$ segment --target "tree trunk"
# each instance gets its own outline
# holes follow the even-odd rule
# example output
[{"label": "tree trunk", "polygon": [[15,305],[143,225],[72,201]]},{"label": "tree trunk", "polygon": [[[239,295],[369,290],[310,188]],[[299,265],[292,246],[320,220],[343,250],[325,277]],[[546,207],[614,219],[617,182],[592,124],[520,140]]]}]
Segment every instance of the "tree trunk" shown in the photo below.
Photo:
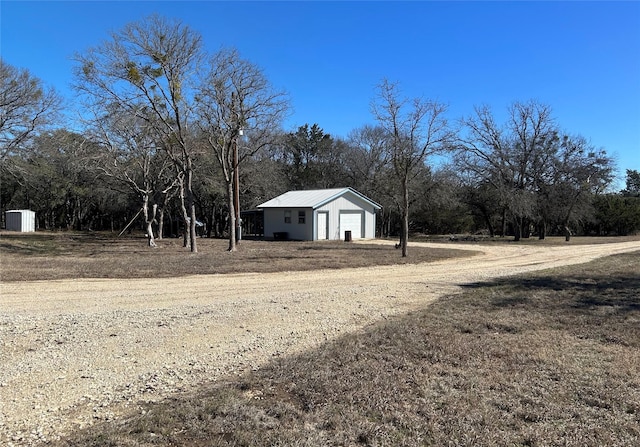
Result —
[{"label": "tree trunk", "polygon": [[507,209],[505,208],[503,208],[502,215],[502,219],[501,223],[502,231],[501,237],[505,237],[506,236],[507,224]]},{"label": "tree trunk", "polygon": [[401,241],[402,257],[407,257],[408,253],[408,247],[409,219],[409,194],[408,179],[405,175],[402,182],[403,195],[402,212],[402,222]]},{"label": "tree trunk", "polygon": [[521,233],[522,238],[527,239],[529,238],[531,233],[530,222],[528,218],[523,218],[522,220]]},{"label": "tree trunk", "polygon": [[489,232],[489,237],[493,238],[495,234],[495,231],[493,227],[491,219],[491,215],[485,207],[482,207],[481,212],[485,221],[485,223]]},{"label": "tree trunk", "polygon": [[207,238],[212,238],[213,234],[214,234],[215,216],[215,201],[212,205],[211,212],[207,218]]},{"label": "tree trunk", "polygon": [[521,238],[522,222],[517,216],[514,216],[513,221],[514,237],[514,241],[520,241]]},{"label": "tree trunk", "polygon": [[197,225],[196,214],[195,203],[193,203],[193,199],[191,199],[190,212],[190,223],[189,230],[190,236],[189,234],[190,242],[190,251],[194,253],[197,252],[197,244],[196,223]]},{"label": "tree trunk", "polygon": [[157,239],[162,241],[163,237],[164,227],[164,222],[165,206],[161,206],[159,210],[158,227],[158,235]]},{"label": "tree trunk", "polygon": [[157,247],[157,245],[154,238],[152,224],[153,226],[153,221],[149,221],[146,223],[147,231],[148,246],[153,248]]},{"label": "tree trunk", "polygon": [[541,219],[543,220],[539,223],[539,240],[544,240],[546,237],[547,227],[547,223],[545,219]]},{"label": "tree trunk", "polygon": [[229,211],[229,244],[228,251],[233,252],[237,250],[236,241],[236,224],[234,202],[234,198],[233,181],[227,181],[227,196]]},{"label": "tree trunk", "polygon": [[391,212],[389,211],[390,212],[386,214],[385,221],[385,231],[384,235],[385,237],[389,237],[391,234],[392,221],[391,216]]},{"label": "tree trunk", "polygon": [[148,246],[154,248],[157,246],[154,239],[153,230],[153,224],[157,208],[157,204],[153,206],[153,212],[151,216],[149,214],[149,195],[145,194],[143,197],[143,213],[145,221],[148,244]]},{"label": "tree trunk", "polygon": [[568,225],[566,225],[564,226],[565,234],[565,241],[568,242],[570,241],[572,234],[572,232]]},{"label": "tree trunk", "polygon": [[240,242],[241,236],[241,221],[240,212],[239,193],[240,189],[239,180],[238,155],[238,144],[237,137],[234,141],[233,160],[233,200],[234,206],[233,210],[234,214],[235,234],[235,238],[236,244]]},{"label": "tree trunk", "polygon": [[179,237],[180,233],[180,226],[178,217],[176,216],[172,213],[170,213],[168,218],[170,226],[170,231],[171,237]]},{"label": "tree trunk", "polygon": [[565,238],[566,241],[569,242],[571,238],[572,234],[572,232],[570,228],[569,229],[569,224],[572,212],[577,200],[580,193],[580,191],[575,197],[575,198],[568,210],[564,220]]},{"label": "tree trunk", "polygon": [[215,207],[214,207],[212,214],[214,229],[214,237],[219,238],[223,237],[222,236],[221,225],[223,225],[224,220],[222,217],[222,213],[221,208]]},{"label": "tree trunk", "polygon": [[193,253],[197,252],[196,222],[196,213],[194,195],[192,187],[192,180],[193,172],[191,166],[191,162],[192,161],[188,160],[188,166],[186,171],[187,195],[187,204],[190,215],[189,226],[190,248]]},{"label": "tree trunk", "polygon": [[79,200],[76,196],[76,198],[74,198],[74,205],[72,214],[73,216],[73,223],[72,225],[74,230],[79,231],[83,230],[82,229],[81,220],[80,207]]},{"label": "tree trunk", "polygon": [[190,220],[188,215],[186,202],[185,191],[184,179],[181,179],[179,183],[180,193],[180,199],[182,215],[183,223],[183,247],[185,248],[190,246]]}]

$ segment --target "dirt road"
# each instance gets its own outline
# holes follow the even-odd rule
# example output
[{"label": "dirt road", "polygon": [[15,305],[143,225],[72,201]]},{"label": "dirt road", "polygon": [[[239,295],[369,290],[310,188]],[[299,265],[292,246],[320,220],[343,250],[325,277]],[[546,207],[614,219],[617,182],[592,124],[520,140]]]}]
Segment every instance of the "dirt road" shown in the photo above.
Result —
[{"label": "dirt road", "polygon": [[270,274],[212,275],[183,278],[122,280],[67,280],[0,284],[0,445],[35,445],[76,428],[114,417],[126,411],[139,411],[140,402],[158,399],[201,382],[258,367],[276,356],[291,354],[396,314],[424,306],[444,294],[456,292],[462,284],[518,273],[590,261],[598,257],[640,249],[640,241],[610,244],[534,247],[522,245],[473,246],[482,254],[428,264]]}]

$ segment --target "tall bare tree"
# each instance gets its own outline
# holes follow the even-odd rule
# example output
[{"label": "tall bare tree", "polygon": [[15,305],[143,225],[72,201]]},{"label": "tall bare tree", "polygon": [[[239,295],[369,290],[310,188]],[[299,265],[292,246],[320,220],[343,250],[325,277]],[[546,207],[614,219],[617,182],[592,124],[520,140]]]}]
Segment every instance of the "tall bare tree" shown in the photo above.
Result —
[{"label": "tall bare tree", "polygon": [[389,172],[389,152],[387,151],[389,136],[385,129],[379,126],[366,125],[351,132],[348,137],[349,150],[346,154],[346,161],[345,166],[350,185],[359,191],[380,201],[382,196],[387,197],[393,197],[394,193],[388,180]]},{"label": "tall bare tree", "polygon": [[[141,209],[146,227],[148,245],[156,248],[154,225],[159,222],[157,217],[158,211],[166,207],[166,199],[174,190],[178,182],[170,159],[162,148],[162,143],[156,139],[157,135],[149,125],[149,120],[140,118],[141,112],[131,113],[130,108],[122,109],[118,104],[114,104],[109,114],[96,120],[96,126],[94,130],[94,137],[99,143],[102,149],[96,156],[98,171],[131,189],[141,199]],[[158,235],[161,239],[161,229],[159,224]]]},{"label": "tall bare tree", "polygon": [[[594,150],[583,137],[572,137],[562,134],[553,117],[550,106],[533,101],[513,103],[508,109],[508,118],[504,125],[498,125],[489,107],[476,107],[474,116],[462,120],[468,132],[462,139],[458,161],[460,166],[491,186],[497,191],[501,207],[511,216],[515,240],[528,236],[528,229],[533,222],[538,222],[539,237],[545,238],[547,225],[550,220],[560,221],[570,237],[569,223],[586,191],[595,192],[607,185],[611,177],[611,160],[604,151]],[[503,218],[503,234],[506,226]]]},{"label": "tall bare tree", "polygon": [[368,196],[374,198],[382,207],[376,220],[381,234],[386,236],[391,233],[392,222],[397,224],[397,216],[400,216],[401,205],[400,196],[390,165],[388,146],[389,142],[389,135],[385,129],[380,126],[365,125],[350,132],[348,139],[350,150],[347,154],[345,166],[349,180],[349,185]]},{"label": "tall bare tree", "polygon": [[372,111],[380,126],[385,129],[389,136],[387,148],[389,159],[399,185],[399,190],[401,194],[401,213],[402,227],[400,245],[403,257],[407,256],[409,224],[410,191],[412,182],[424,167],[428,156],[447,150],[452,139],[452,133],[445,116],[447,106],[436,101],[419,98],[408,99],[402,95],[398,84],[384,80],[378,87],[378,97],[372,104]]},{"label": "tall bare tree", "polygon": [[[198,92],[199,124],[208,148],[214,153],[219,163],[227,189],[227,197],[230,221],[229,242],[228,251],[235,251],[239,233],[239,203],[237,199],[239,192],[239,165],[246,159],[272,143],[279,137],[277,131],[288,110],[289,103],[285,93],[273,88],[260,68],[240,56],[236,49],[223,49],[213,56],[210,62],[210,70]],[[244,132],[246,139],[240,138]]]},{"label": "tall bare tree", "polygon": [[[536,174],[545,165],[549,155],[549,145],[557,133],[557,128],[551,114],[550,106],[531,101],[527,103],[516,102],[508,108],[508,118],[506,124],[501,126],[495,120],[493,113],[489,107],[476,107],[474,116],[462,120],[468,132],[462,139],[459,161],[463,167],[486,181],[490,182],[497,192],[503,209],[510,214],[513,224],[515,239],[519,240],[523,233],[523,227],[535,216],[535,198],[534,189]],[[503,218],[503,235],[506,221]]]},{"label": "tall bare tree", "polygon": [[538,222],[538,233],[540,240],[545,238],[549,221],[554,221],[560,224],[565,233],[565,237],[568,242],[573,233],[571,225],[581,217],[590,211],[593,196],[604,192],[613,179],[613,161],[604,150],[594,148],[583,136],[575,136],[563,135],[553,139],[547,152],[549,156],[545,161],[545,165],[536,172],[536,178],[535,193],[537,197],[537,204],[536,215]]},{"label": "tall bare tree", "polygon": [[61,97],[51,88],[45,88],[39,78],[33,77],[27,69],[19,69],[8,64],[0,58],[0,161],[22,148],[29,139],[52,124],[57,116],[61,105]]},{"label": "tall bare tree", "polygon": [[188,241],[192,252],[197,252],[196,235],[196,215],[193,188],[193,159],[197,148],[191,137],[194,83],[198,80],[197,71],[203,58],[202,40],[199,34],[177,20],[168,20],[157,15],[153,15],[141,21],[132,23],[113,33],[110,40],[75,57],[78,64],[75,70],[78,90],[83,93],[93,111],[105,111],[115,103],[146,122],[179,170],[184,223],[189,236]]}]

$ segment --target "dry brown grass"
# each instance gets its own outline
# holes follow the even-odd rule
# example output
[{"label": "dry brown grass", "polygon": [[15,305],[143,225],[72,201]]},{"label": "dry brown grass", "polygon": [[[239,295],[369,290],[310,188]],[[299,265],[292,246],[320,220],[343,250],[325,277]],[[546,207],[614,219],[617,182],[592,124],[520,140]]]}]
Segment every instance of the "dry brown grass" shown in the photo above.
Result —
[{"label": "dry brown grass", "polygon": [[347,445],[398,446],[627,446],[640,444],[640,252],[597,260],[593,263],[469,286],[464,294],[447,297],[420,311],[377,324],[300,355],[275,360],[267,367],[147,406],[144,413],[92,428],[60,443],[69,446],[338,446]]},{"label": "dry brown grass", "polygon": [[56,232],[17,233],[5,232],[0,235],[1,281],[46,280],[68,278],[118,278],[171,277],[198,274],[253,272],[259,273],[321,269],[329,269],[426,262],[457,256],[470,256],[470,252],[431,248],[411,247],[408,258],[401,258],[399,251],[389,246],[337,242],[270,242],[245,240],[240,243],[236,253],[227,253],[228,241],[218,239],[198,239],[198,254],[193,254],[182,246],[182,239],[166,239],[158,242],[159,247],[154,249],[148,248],[144,237],[128,237],[118,238],[108,233],[76,233]]},{"label": "dry brown grass", "polygon": [[521,240],[516,242],[512,236],[504,237],[491,237],[484,235],[472,235],[468,234],[454,235],[427,235],[417,234],[412,236],[411,240],[418,242],[458,243],[479,244],[510,244],[525,245],[548,246],[586,245],[599,244],[603,244],[615,242],[640,241],[640,235],[626,236],[574,236],[567,242],[564,236],[550,236],[541,241],[538,237],[521,238]]}]

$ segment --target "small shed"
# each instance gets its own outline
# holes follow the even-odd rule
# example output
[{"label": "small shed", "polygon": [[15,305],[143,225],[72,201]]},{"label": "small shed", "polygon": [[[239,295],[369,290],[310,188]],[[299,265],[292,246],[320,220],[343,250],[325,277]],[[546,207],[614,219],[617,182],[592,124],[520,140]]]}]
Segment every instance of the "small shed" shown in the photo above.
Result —
[{"label": "small shed", "polygon": [[35,212],[30,210],[7,210],[6,213],[6,230],[12,231],[25,232],[35,232]]},{"label": "small shed", "polygon": [[353,188],[338,188],[332,189],[289,191],[262,204],[256,208],[264,210],[264,239],[316,240],[367,239],[375,238],[375,227],[376,211],[382,207]]}]

